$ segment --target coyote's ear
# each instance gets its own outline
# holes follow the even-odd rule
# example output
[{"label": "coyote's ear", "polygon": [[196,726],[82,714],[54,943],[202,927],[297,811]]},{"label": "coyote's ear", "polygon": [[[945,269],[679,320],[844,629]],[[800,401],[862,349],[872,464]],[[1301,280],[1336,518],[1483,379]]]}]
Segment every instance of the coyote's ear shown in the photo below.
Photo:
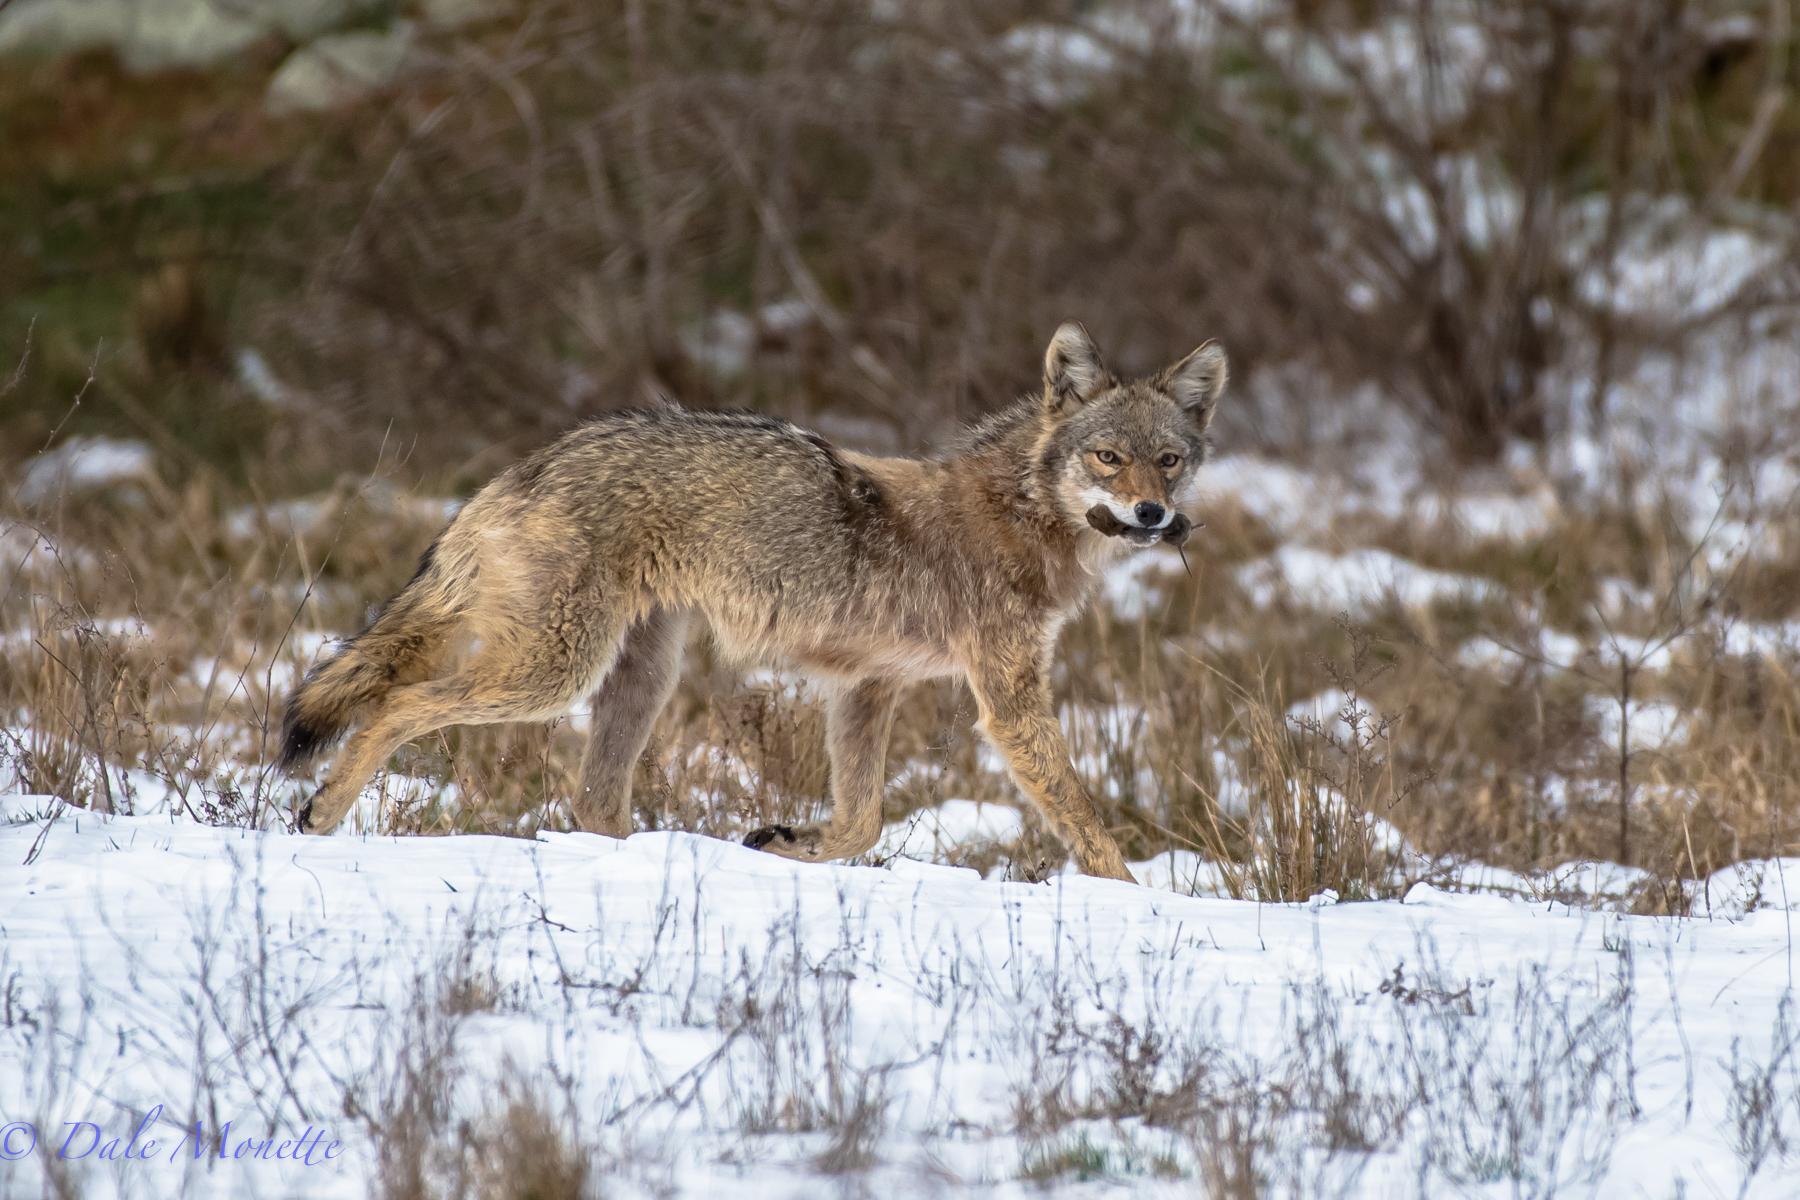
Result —
[{"label": "coyote's ear", "polygon": [[1069,405],[1081,403],[1109,377],[1097,350],[1081,325],[1070,322],[1060,326],[1050,342],[1045,359],[1045,403],[1050,412],[1055,413]]},{"label": "coyote's ear", "polygon": [[1181,407],[1204,429],[1210,422],[1216,402],[1226,385],[1228,377],[1227,357],[1223,347],[1216,341],[1209,341],[1166,370],[1157,382],[1162,390]]}]

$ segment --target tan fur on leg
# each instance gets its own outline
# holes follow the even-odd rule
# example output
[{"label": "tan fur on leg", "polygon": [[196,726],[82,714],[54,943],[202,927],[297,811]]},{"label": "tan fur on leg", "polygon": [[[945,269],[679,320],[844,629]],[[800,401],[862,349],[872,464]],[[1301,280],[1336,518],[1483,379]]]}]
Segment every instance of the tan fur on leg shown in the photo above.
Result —
[{"label": "tan fur on leg", "polygon": [[1135,882],[1115,842],[1101,823],[1098,813],[1073,770],[1066,741],[1051,707],[1048,689],[1040,664],[1029,659],[1027,647],[1015,647],[1013,655],[997,655],[971,668],[970,683],[981,709],[981,730],[1004,756],[1015,780],[1047,816],[1059,837],[1069,844],[1084,874]]},{"label": "tan fur on leg", "polygon": [[632,830],[630,795],[632,776],[657,717],[676,689],[688,622],[686,614],[660,608],[642,618],[626,636],[618,659],[593,697],[589,741],[582,763],[580,779],[572,804],[575,821],[581,829],[620,838],[628,837]]},{"label": "tan fur on leg", "polygon": [[878,841],[881,828],[881,803],[885,780],[885,755],[900,688],[890,679],[863,680],[833,695],[828,708],[827,731],[832,767],[833,812],[827,824],[796,829],[774,825],[751,833],[744,844],[787,857],[810,861],[823,861],[851,857],[866,852]]},{"label": "tan fur on leg", "polygon": [[[500,639],[453,676],[392,690],[379,705],[372,719],[350,740],[325,785],[301,811],[302,832],[328,834],[344,817],[371,776],[402,744],[446,725],[538,720],[561,714],[614,659],[622,633],[623,615],[597,606],[579,631],[565,629],[561,638]],[[570,654],[570,647],[579,647],[581,654]]]}]

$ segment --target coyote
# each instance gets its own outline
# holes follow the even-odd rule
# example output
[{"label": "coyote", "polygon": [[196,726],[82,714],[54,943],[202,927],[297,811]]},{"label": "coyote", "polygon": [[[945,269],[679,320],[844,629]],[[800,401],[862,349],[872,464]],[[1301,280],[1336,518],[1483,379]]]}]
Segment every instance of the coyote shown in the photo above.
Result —
[{"label": "coyote", "polygon": [[1228,375],[1224,349],[1210,341],[1156,375],[1126,382],[1109,371],[1082,326],[1063,324],[1046,350],[1043,389],[971,429],[948,456],[930,461],[873,457],[840,449],[791,423],[752,413],[686,410],[674,404],[601,416],[509,468],[474,496],[425,553],[414,577],[361,633],[311,672],[287,700],[280,765],[301,768],[358,725],[328,781],[299,813],[300,828],[325,834],[340,822],[373,772],[402,744],[445,725],[549,720],[592,693],[591,733],[572,806],[579,827],[622,839],[631,832],[630,781],[657,714],[673,693],[689,622],[700,616],[730,656],[791,664],[826,681],[833,812],[822,826],[759,828],[744,844],[796,860],[825,861],[867,852],[879,838],[886,744],[900,688],[927,677],[965,676],[979,707],[980,727],[1088,874],[1131,881],[1123,858],[1076,775],[1049,695],[1048,674],[1058,631],[1098,589],[1104,568],[1129,549],[1185,540],[1191,523],[1182,513],[1209,445],[1205,434]]}]

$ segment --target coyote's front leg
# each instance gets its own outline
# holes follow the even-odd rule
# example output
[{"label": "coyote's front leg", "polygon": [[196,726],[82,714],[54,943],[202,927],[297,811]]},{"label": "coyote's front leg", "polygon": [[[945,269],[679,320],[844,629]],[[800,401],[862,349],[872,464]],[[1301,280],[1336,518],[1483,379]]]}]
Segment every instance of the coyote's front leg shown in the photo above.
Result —
[{"label": "coyote's front leg", "polygon": [[1052,708],[1044,663],[1022,647],[1017,656],[1000,654],[970,664],[969,680],[980,709],[981,729],[1003,755],[1016,782],[1043,811],[1062,840],[1070,846],[1083,873],[1135,883],[1114,840],[1101,823],[1097,811],[1074,771],[1066,742]]},{"label": "coyote's front leg", "polygon": [[892,680],[867,679],[834,694],[828,704],[827,728],[834,807],[829,821],[821,826],[790,827],[778,825],[761,828],[745,838],[745,845],[803,861],[826,861],[854,856],[872,848],[880,836],[885,754],[899,688]]}]

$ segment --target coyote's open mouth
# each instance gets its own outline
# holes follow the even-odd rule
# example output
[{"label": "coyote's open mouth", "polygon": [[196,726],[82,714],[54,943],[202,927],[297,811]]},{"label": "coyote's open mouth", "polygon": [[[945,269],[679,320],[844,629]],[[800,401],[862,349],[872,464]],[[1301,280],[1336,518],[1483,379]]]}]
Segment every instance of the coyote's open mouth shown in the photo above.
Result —
[{"label": "coyote's open mouth", "polygon": [[1193,526],[1189,518],[1179,513],[1174,514],[1167,525],[1159,528],[1131,525],[1119,520],[1107,505],[1101,504],[1090,508],[1085,515],[1090,526],[1104,535],[1123,537],[1129,544],[1139,547],[1149,547],[1160,540],[1171,546],[1179,548],[1188,539]]}]

